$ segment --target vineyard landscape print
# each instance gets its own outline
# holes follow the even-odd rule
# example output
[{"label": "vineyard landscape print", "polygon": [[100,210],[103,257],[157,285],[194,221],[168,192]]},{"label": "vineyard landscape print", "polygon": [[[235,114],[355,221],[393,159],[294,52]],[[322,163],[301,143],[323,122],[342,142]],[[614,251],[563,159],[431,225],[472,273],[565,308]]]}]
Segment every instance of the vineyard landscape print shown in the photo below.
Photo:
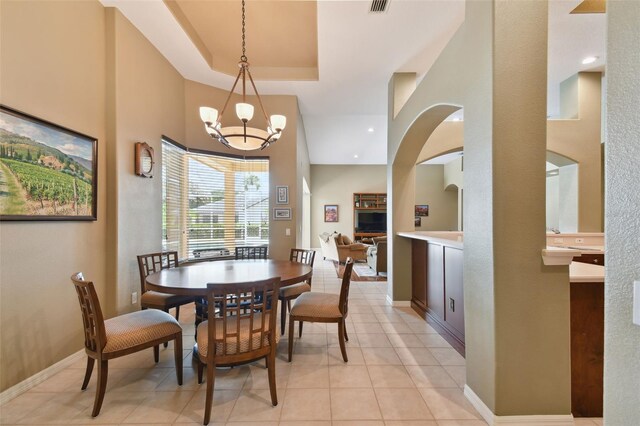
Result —
[{"label": "vineyard landscape print", "polygon": [[67,219],[90,220],[95,219],[94,204],[95,189],[94,180],[94,151],[95,140],[18,113],[3,107],[0,111],[0,217],[4,220],[43,220],[61,218]]}]

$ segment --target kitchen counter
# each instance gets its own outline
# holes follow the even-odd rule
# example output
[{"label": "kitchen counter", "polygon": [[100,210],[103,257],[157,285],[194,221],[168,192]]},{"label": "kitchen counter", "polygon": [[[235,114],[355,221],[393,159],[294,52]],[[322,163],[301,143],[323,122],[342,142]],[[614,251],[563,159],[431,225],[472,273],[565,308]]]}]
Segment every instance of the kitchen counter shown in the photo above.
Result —
[{"label": "kitchen counter", "polygon": [[438,244],[461,249],[463,248],[463,232],[444,231],[440,232],[418,231],[414,231],[412,232],[398,232],[397,235],[407,238],[425,241]]},{"label": "kitchen counter", "polygon": [[577,262],[573,261],[570,265],[570,283],[604,283],[604,266]]}]

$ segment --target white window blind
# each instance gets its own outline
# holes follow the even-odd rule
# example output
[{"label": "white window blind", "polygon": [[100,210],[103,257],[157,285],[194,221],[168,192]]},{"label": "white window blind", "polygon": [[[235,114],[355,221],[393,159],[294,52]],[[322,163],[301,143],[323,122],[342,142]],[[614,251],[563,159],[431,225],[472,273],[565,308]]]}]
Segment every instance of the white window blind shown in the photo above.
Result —
[{"label": "white window blind", "polygon": [[181,259],[195,259],[231,255],[236,246],[251,246],[268,245],[269,233],[269,159],[259,157],[239,158],[185,150],[164,139],[162,145],[163,164],[162,171],[163,209],[163,250],[177,250]]}]

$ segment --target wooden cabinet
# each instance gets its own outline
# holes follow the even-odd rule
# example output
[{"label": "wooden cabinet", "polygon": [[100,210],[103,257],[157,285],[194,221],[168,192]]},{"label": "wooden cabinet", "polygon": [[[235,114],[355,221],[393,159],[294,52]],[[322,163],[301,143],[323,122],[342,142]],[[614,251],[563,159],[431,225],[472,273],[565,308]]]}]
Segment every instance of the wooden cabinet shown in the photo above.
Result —
[{"label": "wooden cabinet", "polygon": [[387,197],[387,193],[353,193],[354,225],[354,240],[360,241],[364,238],[370,238],[384,236],[386,235],[386,219]]},{"label": "wooden cabinet", "polygon": [[464,312],[463,253],[462,249],[415,239],[412,242],[412,306],[422,317],[426,315],[445,330],[448,335],[464,347]]},{"label": "wooden cabinet", "polygon": [[425,286],[426,283],[427,302],[427,311],[438,318],[444,320],[445,312],[445,296],[444,273],[444,257],[443,246],[435,244],[427,243],[427,276],[426,282],[421,285]]},{"label": "wooden cabinet", "polygon": [[386,210],[387,202],[387,193],[354,193],[354,209]]},{"label": "wooden cabinet", "polygon": [[417,240],[412,240],[412,302],[418,305],[422,311],[426,311],[427,305],[427,289],[425,285],[427,278],[427,245],[425,242]]},{"label": "wooden cabinet", "polygon": [[463,265],[463,250],[449,247],[444,247],[444,271],[445,281],[444,285],[445,293],[445,313],[444,318],[445,322],[449,327],[449,331],[453,333],[459,340],[464,341],[464,308]]},{"label": "wooden cabinet", "polygon": [[605,266],[604,254],[600,253],[584,253],[580,256],[573,257],[573,261],[577,262],[594,264],[599,265]]}]

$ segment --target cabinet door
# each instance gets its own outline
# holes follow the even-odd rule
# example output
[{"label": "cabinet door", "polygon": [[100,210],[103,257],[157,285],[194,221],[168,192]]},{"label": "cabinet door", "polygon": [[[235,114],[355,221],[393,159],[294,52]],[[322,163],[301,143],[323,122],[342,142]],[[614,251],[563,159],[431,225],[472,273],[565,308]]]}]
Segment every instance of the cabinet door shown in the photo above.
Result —
[{"label": "cabinet door", "polygon": [[445,315],[445,308],[444,304],[445,300],[444,288],[443,253],[443,246],[435,244],[427,243],[427,301],[428,311],[444,321]]},{"label": "cabinet door", "polygon": [[464,336],[464,308],[463,285],[463,252],[462,250],[449,247],[445,247],[444,257],[445,303],[445,322]]},{"label": "cabinet door", "polygon": [[412,300],[424,310],[426,309],[427,303],[427,295],[426,291],[427,281],[426,277],[427,265],[426,266],[427,258],[426,252],[427,250],[427,243],[424,241],[412,239]]}]

